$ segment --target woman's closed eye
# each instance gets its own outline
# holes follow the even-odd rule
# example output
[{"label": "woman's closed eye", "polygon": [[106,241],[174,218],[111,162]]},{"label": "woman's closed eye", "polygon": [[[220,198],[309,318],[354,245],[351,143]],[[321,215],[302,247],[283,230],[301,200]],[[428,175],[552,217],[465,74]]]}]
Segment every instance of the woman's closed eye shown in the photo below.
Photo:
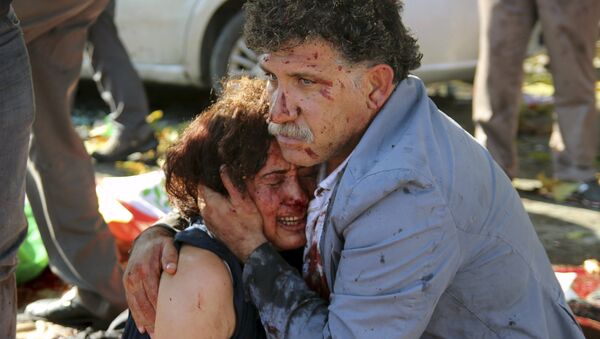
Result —
[{"label": "woman's closed eye", "polygon": [[285,176],[281,174],[270,174],[266,176],[264,176],[262,181],[267,185],[273,187],[277,187],[281,185],[285,180]]}]

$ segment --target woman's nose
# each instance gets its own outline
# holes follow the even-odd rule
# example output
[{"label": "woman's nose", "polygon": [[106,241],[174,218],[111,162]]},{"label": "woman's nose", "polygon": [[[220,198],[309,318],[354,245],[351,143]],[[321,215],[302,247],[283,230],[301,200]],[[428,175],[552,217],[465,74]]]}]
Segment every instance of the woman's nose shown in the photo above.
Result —
[{"label": "woman's nose", "polygon": [[292,204],[306,206],[308,203],[308,196],[305,191],[301,186],[298,178],[294,178],[287,186],[286,189],[287,201]]}]

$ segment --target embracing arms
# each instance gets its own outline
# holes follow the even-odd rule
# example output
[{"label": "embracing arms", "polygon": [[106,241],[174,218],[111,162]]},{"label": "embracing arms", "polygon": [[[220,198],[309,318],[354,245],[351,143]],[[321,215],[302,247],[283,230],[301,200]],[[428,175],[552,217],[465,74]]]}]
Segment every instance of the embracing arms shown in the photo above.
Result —
[{"label": "embracing arms", "polygon": [[[173,244],[173,237],[176,231],[175,227],[182,225],[179,213],[172,213],[142,233],[135,242],[130,257],[123,279],[127,300],[132,315],[140,332],[146,332],[154,333],[154,325],[156,314],[156,303],[159,287],[159,279],[163,271],[172,275],[178,270],[177,261],[177,252]],[[251,199],[247,196],[238,192],[228,177],[224,176],[223,181],[226,188],[231,192],[231,202],[218,194],[207,189],[199,191],[205,199],[213,201],[221,199],[222,204],[200,205],[202,213],[228,216],[219,223],[226,226],[230,220],[234,220],[238,232],[228,232],[226,227],[216,230],[217,237],[227,244],[233,243],[237,246],[229,247],[239,258],[244,259],[256,248],[267,241],[262,232],[262,218]]]},{"label": "embracing arms", "polygon": [[[432,187],[411,187],[413,194],[408,194],[402,189],[394,190],[346,224],[327,221],[321,246],[323,258],[333,258],[328,265],[325,259],[324,271],[331,273],[331,297],[329,301],[322,300],[308,288],[298,273],[286,263],[273,248],[266,244],[261,245],[247,257],[244,269],[244,283],[253,302],[258,308],[263,324],[270,336],[274,338],[385,338],[389,337],[408,338],[419,338],[425,330],[440,298],[453,279],[460,261],[460,248],[453,220],[445,204]],[[336,237],[341,243],[339,252],[334,248],[331,238]],[[235,220],[229,218],[227,230],[234,231]],[[239,202],[231,201],[237,211]],[[217,229],[220,225],[214,224],[212,229]],[[212,218],[209,212],[206,217]]]},{"label": "embracing arms", "polygon": [[[323,257],[335,257],[334,266],[325,268],[333,273],[330,302],[321,299],[305,285],[299,274],[285,262],[275,250],[258,237],[252,237],[253,232],[262,232],[262,219],[245,215],[253,213],[251,202],[232,196],[228,199],[210,192],[204,197],[208,206],[222,206],[203,210],[203,215],[219,238],[240,258],[245,259],[244,282],[252,300],[257,307],[269,336],[276,338],[334,337],[347,338],[359,337],[376,338],[392,337],[419,338],[427,326],[440,297],[452,281],[460,261],[460,249],[454,224],[445,204],[432,188],[424,188],[407,195],[402,189],[393,191],[346,225],[327,222],[325,233],[337,237],[342,241],[341,251],[332,253],[326,242],[323,247]],[[246,244],[236,251],[236,239],[246,239]],[[248,244],[255,244],[248,254]],[[242,223],[244,227],[231,227]],[[221,233],[230,233],[222,238]]]},{"label": "embracing arms", "polygon": [[[373,207],[383,214],[387,204],[393,213],[374,217],[364,214],[345,227],[343,234],[345,241],[339,253],[337,267],[323,267],[335,274],[329,305],[309,290],[299,275],[286,265],[276,252],[266,246],[261,246],[251,254],[244,269],[244,280],[252,300],[258,308],[264,325],[274,338],[420,338],[427,326],[440,297],[451,282],[457,269],[460,253],[456,235],[449,219],[442,206],[420,206],[407,201],[408,197],[401,191],[393,193]],[[325,243],[323,257],[337,255],[327,251],[329,243]],[[325,227],[336,227],[330,223]]]}]

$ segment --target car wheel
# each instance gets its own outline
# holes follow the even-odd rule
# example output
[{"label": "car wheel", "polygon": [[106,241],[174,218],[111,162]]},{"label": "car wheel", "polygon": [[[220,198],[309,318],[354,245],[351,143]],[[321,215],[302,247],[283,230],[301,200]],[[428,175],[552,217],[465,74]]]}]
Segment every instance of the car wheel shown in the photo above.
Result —
[{"label": "car wheel", "polygon": [[245,74],[250,75],[260,75],[261,71],[258,65],[258,55],[247,47],[242,35],[244,20],[243,13],[240,12],[231,18],[220,34],[215,44],[211,55],[210,64],[210,74],[213,87],[218,89],[220,86],[220,81],[226,76],[236,76]]}]

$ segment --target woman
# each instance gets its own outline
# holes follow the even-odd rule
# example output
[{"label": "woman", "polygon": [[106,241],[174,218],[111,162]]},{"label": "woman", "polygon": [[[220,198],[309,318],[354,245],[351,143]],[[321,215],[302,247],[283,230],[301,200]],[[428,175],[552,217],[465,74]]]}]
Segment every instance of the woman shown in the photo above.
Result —
[{"label": "woman", "polygon": [[[228,249],[212,236],[202,223],[199,213],[197,193],[198,185],[204,185],[222,194],[228,194],[221,179],[220,171],[225,170],[233,185],[253,199],[264,221],[264,234],[273,246],[283,251],[301,248],[305,243],[305,229],[308,194],[314,187],[313,171],[309,168],[298,168],[283,159],[278,145],[268,133],[266,121],[267,104],[263,97],[265,84],[261,81],[244,78],[230,81],[225,85],[221,98],[193,121],[185,131],[179,141],[169,151],[165,166],[167,192],[172,202],[192,226],[176,235],[176,243],[180,251],[177,275],[163,275],[160,285],[154,338],[259,338],[265,336],[254,306],[244,301],[244,294],[241,278],[242,266]],[[135,329],[130,319],[124,338],[143,338]],[[301,263],[301,250],[290,253],[296,265]]]}]

